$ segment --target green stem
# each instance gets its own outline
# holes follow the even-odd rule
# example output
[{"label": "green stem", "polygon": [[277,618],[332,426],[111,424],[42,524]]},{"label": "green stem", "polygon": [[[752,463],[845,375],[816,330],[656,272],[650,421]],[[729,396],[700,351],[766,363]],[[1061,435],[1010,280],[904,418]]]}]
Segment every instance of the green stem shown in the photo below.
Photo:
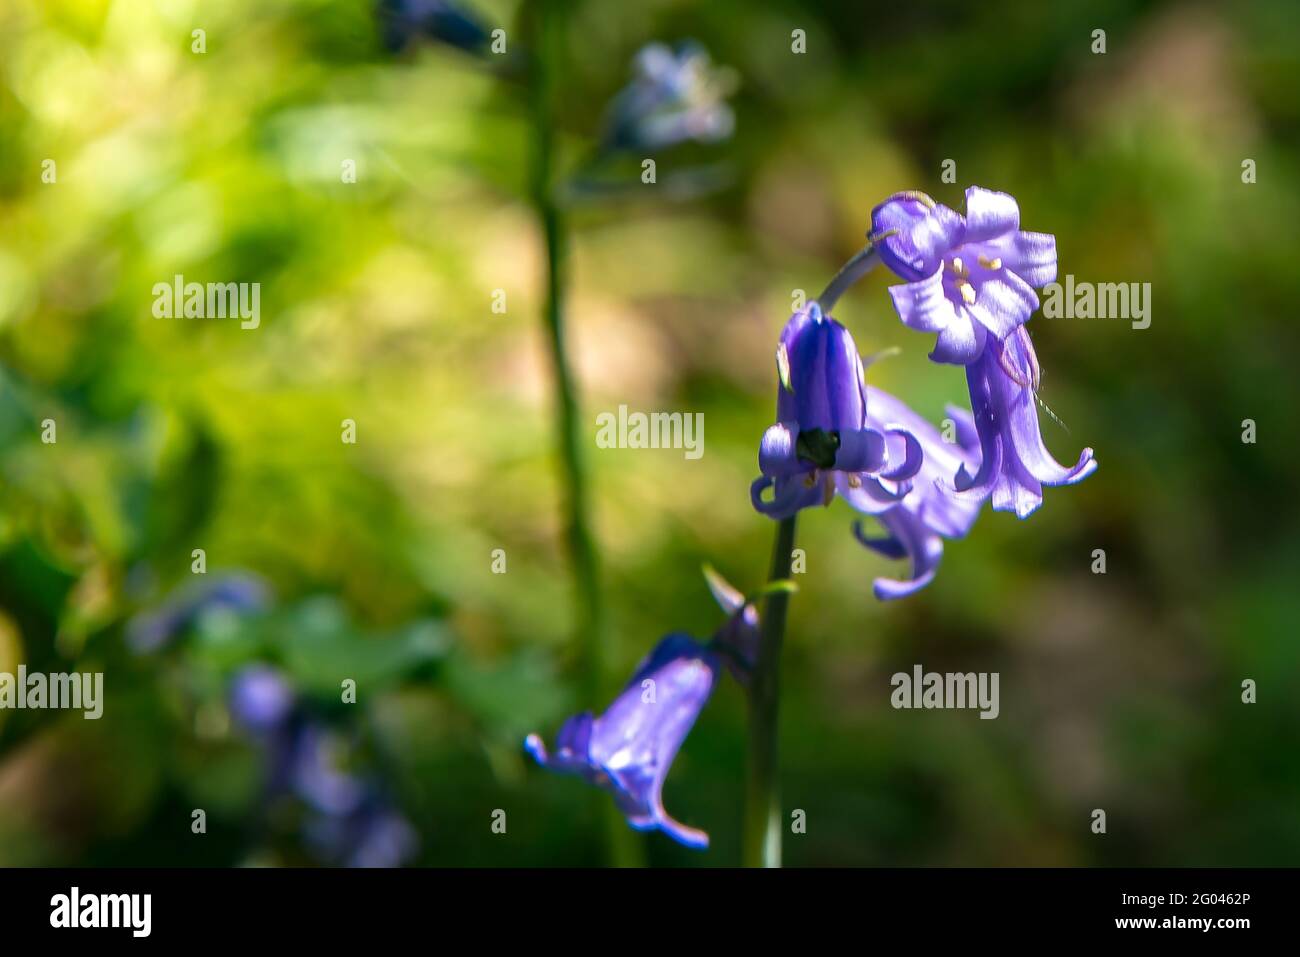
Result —
[{"label": "green stem", "polygon": [[[525,11],[533,43],[531,94],[533,145],[530,191],[532,203],[542,231],[546,264],[543,318],[553,370],[556,411],[557,448],[563,489],[565,534],[574,580],[575,628],[581,672],[581,698],[595,707],[607,697],[604,594],[601,588],[598,553],[591,527],[589,497],[589,471],[584,451],[575,380],[567,347],[565,320],[565,293],[567,286],[568,231],[556,184],[556,68],[565,56],[563,40],[567,3],[562,0],[534,0]],[[603,793],[600,813],[611,861],[618,866],[638,866],[642,860],[640,842]]]},{"label": "green stem", "polygon": [[[742,853],[743,865],[750,867],[779,867],[781,863],[782,818],[779,799],[778,774],[778,720],[780,659],[789,600],[789,591],[775,590],[767,595],[761,616],[759,649],[750,690],[750,717],[747,784]],[[797,519],[792,516],[778,523],[773,549],[769,582],[785,580],[790,577]]]},{"label": "green stem", "polygon": [[[790,594],[788,589],[768,590],[760,621],[760,642],[749,694],[750,714],[745,812],[742,837],[742,862],[749,867],[780,867],[781,861],[782,825],[778,776],[779,684],[780,660]],[[843,294],[879,262],[874,245],[869,243],[840,268],[817,300],[824,313],[828,314]],[[777,525],[768,584],[788,580],[791,574],[797,517],[790,516]]]},{"label": "green stem", "polygon": [[829,314],[842,294],[875,266],[879,260],[874,245],[869,243],[842,266],[825,289],[817,301],[823,312]]}]

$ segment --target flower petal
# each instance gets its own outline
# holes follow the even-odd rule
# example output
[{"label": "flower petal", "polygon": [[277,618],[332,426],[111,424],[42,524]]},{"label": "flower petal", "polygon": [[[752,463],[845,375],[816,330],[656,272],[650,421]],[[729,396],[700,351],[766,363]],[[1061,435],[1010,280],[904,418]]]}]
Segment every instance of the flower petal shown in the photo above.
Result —
[{"label": "flower petal", "polygon": [[834,467],[837,471],[852,472],[878,472],[886,462],[886,439],[881,433],[868,429],[844,430],[839,433],[840,445],[836,452]]},{"label": "flower petal", "polygon": [[[1025,474],[1023,484],[1031,488],[1036,484],[1056,485],[1073,484],[1089,476],[1097,467],[1092,448],[1084,448],[1075,466],[1067,467],[1058,462],[1044,446],[1033,392],[1028,387],[1018,384],[994,365],[989,375],[996,379],[994,387],[1006,408],[1001,417],[1016,459]],[[1015,368],[1024,368],[1030,365],[1032,345],[1025,337],[1016,336],[1001,344],[1001,348],[1008,350]]]},{"label": "flower petal", "polygon": [[945,328],[958,317],[954,305],[944,294],[942,269],[938,269],[932,275],[914,282],[888,287],[896,311],[904,325],[915,330],[925,332],[938,332]]},{"label": "flower petal", "polygon": [[1017,275],[1004,269],[1000,275],[984,280],[978,285],[976,302],[968,307],[968,312],[998,339],[1004,339],[1020,325],[1027,321],[1039,305],[1039,301],[1031,286]]},{"label": "flower petal", "polygon": [[774,477],[787,477],[808,469],[799,463],[796,450],[799,429],[797,425],[778,422],[766,430],[760,444],[759,459],[760,472],[765,476]]},{"label": "flower petal", "polygon": [[[890,490],[874,477],[863,474],[851,476],[841,473],[836,475],[836,490],[852,508],[864,513],[875,515],[897,505],[910,493],[912,486],[908,482],[899,483],[896,490]],[[858,484],[851,484],[851,479]]]},{"label": "flower petal", "polygon": [[644,661],[622,693],[594,723],[590,749],[592,761],[608,776],[630,825],[638,829],[658,828],[685,845],[696,848],[707,846],[707,835],[674,821],[663,808],[662,785],[681,745],[711,693],[721,666],[715,655],[686,634],[671,634],[662,639]]},{"label": "flower petal", "polygon": [[982,501],[990,496],[1001,472],[1004,455],[1001,436],[993,435],[990,450],[986,450],[980,467],[975,476],[970,475],[965,465],[960,466],[954,478],[954,489],[949,491],[960,501]]},{"label": "flower petal", "polygon": [[881,472],[881,478],[892,481],[899,481],[913,477],[919,472],[924,462],[924,453],[921,443],[909,430],[891,425],[888,429],[888,436],[895,441],[889,446],[888,460],[891,464],[888,470]]},{"label": "flower petal", "polygon": [[[816,482],[810,487],[799,476],[777,479],[764,475],[751,484],[751,501],[756,510],[765,515],[776,520],[781,520],[789,517],[804,508],[821,504],[824,495],[822,482]],[[763,501],[762,494],[771,484],[776,486],[773,498],[769,501]]]},{"label": "flower petal", "polygon": [[873,209],[871,237],[877,237],[875,245],[882,262],[904,280],[915,281],[931,274],[938,268],[945,253],[961,243],[965,227],[961,216],[953,210],[915,192],[897,194]]},{"label": "flower petal", "polygon": [[972,186],[966,190],[965,242],[972,243],[988,241],[1019,229],[1019,211],[1017,201],[1008,194]]},{"label": "flower petal", "polygon": [[[892,539],[898,542],[904,555],[912,561],[912,577],[907,580],[877,578],[873,583],[873,591],[877,599],[883,601],[906,597],[927,586],[933,579],[943,552],[942,539],[928,528],[905,508],[896,508],[877,516],[877,520],[886,528]],[[862,532],[861,523],[855,523],[854,532],[860,543],[876,550],[876,545]]]},{"label": "flower petal", "polygon": [[945,412],[954,422],[957,441],[958,445],[964,450],[976,450],[979,446],[979,439],[973,416],[969,410],[948,403],[945,407]]},{"label": "flower petal", "polygon": [[968,316],[963,314],[939,333],[935,347],[929,357],[936,362],[961,365],[968,365],[976,360],[983,352],[987,334],[983,325],[972,322]]},{"label": "flower petal", "polygon": [[989,248],[989,258],[1000,258],[1004,268],[1018,275],[1034,288],[1040,288],[1056,279],[1058,267],[1056,240],[1054,235],[1036,232],[1018,231],[999,238],[987,244]]}]

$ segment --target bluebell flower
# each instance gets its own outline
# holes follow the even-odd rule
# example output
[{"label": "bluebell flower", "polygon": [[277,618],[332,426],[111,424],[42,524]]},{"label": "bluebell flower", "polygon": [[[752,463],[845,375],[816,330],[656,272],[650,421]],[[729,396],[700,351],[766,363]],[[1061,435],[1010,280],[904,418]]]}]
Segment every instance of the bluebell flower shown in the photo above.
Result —
[{"label": "bluebell flower", "polygon": [[952,495],[944,488],[952,475],[978,462],[979,442],[970,413],[949,405],[946,410],[954,425],[953,442],[947,441],[933,425],[892,394],[874,387],[868,387],[869,421],[878,428],[902,427],[915,437],[923,450],[924,460],[911,488],[900,502],[872,515],[885,531],[884,537],[869,537],[858,522],[854,532],[863,544],[886,557],[910,561],[912,574],[906,579],[877,578],[873,584],[875,596],[881,600],[897,599],[914,593],[932,582],[944,549],[943,540],[965,537],[979,514],[981,502]]},{"label": "bluebell flower", "polygon": [[1011,511],[1023,519],[1042,504],[1042,487],[1075,484],[1092,474],[1099,467],[1092,449],[1085,446],[1073,467],[1060,464],[1046,448],[1041,436],[1035,400],[1038,364],[1030,339],[1022,328],[1002,342],[991,341],[980,358],[965,368],[982,459],[974,476],[965,467],[955,476],[954,487],[962,497],[978,499],[991,498],[994,510]]},{"label": "bluebell flower", "polygon": [[[754,508],[775,519],[787,518],[803,508],[829,504],[837,493],[860,511],[874,514],[901,500],[909,488],[907,481],[921,468],[921,448],[904,428],[873,429],[867,424],[868,402],[863,365],[850,332],[813,302],[792,316],[782,332],[777,351],[778,391],[776,422],[762,437],[759,456],[761,476],[750,487]],[[772,499],[763,498],[768,488],[774,489]]]},{"label": "bluebell flower", "polygon": [[648,44],[635,56],[633,80],[612,101],[606,123],[604,148],[655,151],[689,141],[712,142],[730,137],[734,127],[734,116],[725,99],[734,84],[730,71],[716,69],[711,63],[708,53],[698,43],[686,42],[673,48],[661,43]]},{"label": "bluebell flower", "polygon": [[663,808],[662,789],[674,757],[714,688],[719,672],[719,657],[687,634],[676,633],[664,637],[642,663],[627,686],[600,717],[586,711],[567,720],[558,732],[554,754],[550,754],[538,734],[529,735],[524,746],[538,763],[555,771],[573,773],[610,792],[631,826],[638,830],[658,829],[689,848],[707,848],[708,834],[675,821]]},{"label": "bluebell flower", "polygon": [[972,186],[966,193],[965,217],[918,191],[897,194],[873,209],[871,238],[882,262],[907,283],[889,288],[898,315],[909,328],[938,334],[931,358],[938,362],[966,365],[979,357],[988,339],[1003,340],[1029,319],[1040,304],[1034,290],[1054,280],[1057,272],[1056,242],[1051,234],[1021,231],[1019,227],[1019,208],[1013,196]]},{"label": "bluebell flower", "polygon": [[1084,448],[1073,467],[1059,464],[1043,444],[1035,405],[1041,377],[1037,358],[1025,324],[1040,304],[1034,290],[1054,280],[1057,273],[1056,239],[1049,234],[1021,231],[1018,203],[1008,194],[972,187],[967,190],[965,217],[919,192],[900,193],[874,208],[871,239],[883,263],[908,282],[890,289],[898,315],[909,328],[938,334],[932,360],[965,366],[981,457],[975,475],[965,463],[952,478],[952,488],[964,498],[992,499],[992,508],[1025,518],[1042,504],[1042,486],[1074,484],[1098,468],[1091,448]]},{"label": "bluebell flower", "polygon": [[221,609],[239,613],[254,613],[265,609],[270,604],[270,590],[264,580],[254,575],[243,573],[206,577],[175,591],[156,609],[136,615],[127,623],[127,645],[138,654],[157,652],[187,630],[194,626],[202,615]]},{"label": "bluebell flower", "polygon": [[554,753],[549,753],[540,736],[532,733],[525,739],[525,749],[541,766],[560,772],[574,774],[611,793],[632,828],[639,830],[658,829],[687,847],[702,849],[708,846],[708,834],[672,819],[663,807],[662,789],[675,756],[715,686],[723,662],[743,684],[747,684],[758,650],[758,618],[755,606],[716,573],[706,569],[710,590],[728,616],[707,645],[682,632],[665,635],[637,669],[628,685],[599,718],[587,712],[569,718],[558,731]]}]

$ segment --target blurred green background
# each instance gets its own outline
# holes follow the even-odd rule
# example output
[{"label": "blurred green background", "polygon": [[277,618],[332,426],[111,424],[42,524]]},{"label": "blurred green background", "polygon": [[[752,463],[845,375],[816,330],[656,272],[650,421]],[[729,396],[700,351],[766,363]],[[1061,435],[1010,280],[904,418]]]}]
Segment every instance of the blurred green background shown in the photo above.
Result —
[{"label": "blurred green background", "polygon": [[[1061,274],[1092,282],[1151,282],[1151,323],[1034,317],[1045,399],[1070,432],[1042,417],[1045,441],[1063,462],[1092,445],[1101,470],[1078,487],[1052,490],[1028,522],[985,511],[968,540],[950,543],[936,582],[915,598],[883,606],[870,596],[871,578],[901,571],[858,546],[843,502],[800,522],[808,566],[792,604],[782,707],[783,804],[806,811],[808,833],[786,838],[789,865],[1300,865],[1300,529],[1296,511],[1300,180],[1300,50],[1291,3],[798,4],[771,0],[580,2],[571,9],[560,78],[562,165],[581,162],[642,44],[694,37],[737,76],[735,136],[662,154],[658,171],[724,160],[730,185],[680,203],[652,188],[573,210],[570,319],[611,627],[610,666],[625,675],[664,632],[710,633],[720,622],[698,570],[707,561],[745,590],[761,584],[773,529],[748,503],[759,437],[773,417],[775,340],[797,288],[813,295],[862,243],[872,206],[897,189],[920,188],[958,209],[970,183],[1014,193],[1026,228],[1057,235]],[[317,862],[294,806],[262,801],[263,760],[225,706],[230,675],[252,660],[275,663],[419,836],[408,863],[430,865],[601,864],[603,829],[585,785],[529,766],[519,742],[598,702],[581,699],[554,448],[551,377],[541,325],[543,250],[527,197],[530,121],[522,91],[464,53],[433,42],[387,51],[370,0],[0,0],[0,671],[104,671],[104,719],[57,711],[0,711],[0,864],[288,864]],[[685,743],[665,789],[670,812],[713,837],[705,854],[640,837],[649,863],[714,866],[738,861],[745,732],[744,698],[728,678]],[[903,330],[885,292],[891,277],[871,274],[835,310],[865,353],[901,348],[869,375],[931,418],[966,395],[961,370],[927,363],[930,338]],[[208,575],[260,575],[275,597],[262,611],[201,613],[160,651],[133,652],[129,624],[189,586],[193,548],[206,550]],[[919,663],[931,670],[1001,672],[1001,716],[891,710],[889,675]],[[152,317],[152,287],[180,273],[192,281],[260,281],[261,326]],[[706,452],[596,449],[595,416],[618,408],[704,412]],[[474,9],[517,43],[517,5],[484,0]],[[340,678],[358,680],[358,705],[339,704]],[[1092,808],[1106,809],[1108,834],[1090,832]],[[806,30],[808,54],[790,53],[791,30]],[[192,809],[206,810],[207,834],[191,834]],[[1258,704],[1240,702],[1245,678],[1258,682]],[[340,442],[342,419],[356,421],[357,443]],[[507,574],[492,574],[492,550],[505,549]],[[45,418],[57,422],[57,444],[40,441]],[[1106,550],[1107,574],[1091,573],[1095,548]]]}]

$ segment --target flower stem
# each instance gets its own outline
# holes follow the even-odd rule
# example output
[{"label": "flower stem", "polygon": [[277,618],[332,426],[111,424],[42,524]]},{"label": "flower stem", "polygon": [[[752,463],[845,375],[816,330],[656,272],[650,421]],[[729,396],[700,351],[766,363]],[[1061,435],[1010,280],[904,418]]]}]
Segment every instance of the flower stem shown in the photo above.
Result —
[{"label": "flower stem", "polygon": [[829,314],[843,293],[873,268],[879,261],[874,245],[869,243],[842,266],[817,300],[823,312]]},{"label": "flower stem", "polygon": [[[553,368],[558,457],[561,465],[565,532],[574,581],[575,628],[581,672],[581,698],[594,706],[606,698],[605,604],[600,579],[598,550],[591,529],[589,498],[589,470],[583,450],[576,386],[567,346],[565,318],[568,242],[566,222],[556,187],[556,150],[555,71],[564,58],[563,31],[567,4],[558,0],[535,0],[524,10],[533,44],[531,95],[533,154],[530,182],[531,201],[542,231],[545,255],[545,298],[543,318]],[[610,859],[617,866],[638,866],[642,860],[640,843],[615,808],[602,799],[600,815]]]},{"label": "flower stem", "polygon": [[[742,852],[743,864],[749,867],[780,867],[782,826],[778,783],[778,723],[780,659],[789,599],[789,591],[773,590],[767,594],[760,620],[760,643],[750,691],[750,718],[746,799]],[[774,542],[769,583],[784,580],[790,577],[797,519],[792,515],[778,524]]]}]

